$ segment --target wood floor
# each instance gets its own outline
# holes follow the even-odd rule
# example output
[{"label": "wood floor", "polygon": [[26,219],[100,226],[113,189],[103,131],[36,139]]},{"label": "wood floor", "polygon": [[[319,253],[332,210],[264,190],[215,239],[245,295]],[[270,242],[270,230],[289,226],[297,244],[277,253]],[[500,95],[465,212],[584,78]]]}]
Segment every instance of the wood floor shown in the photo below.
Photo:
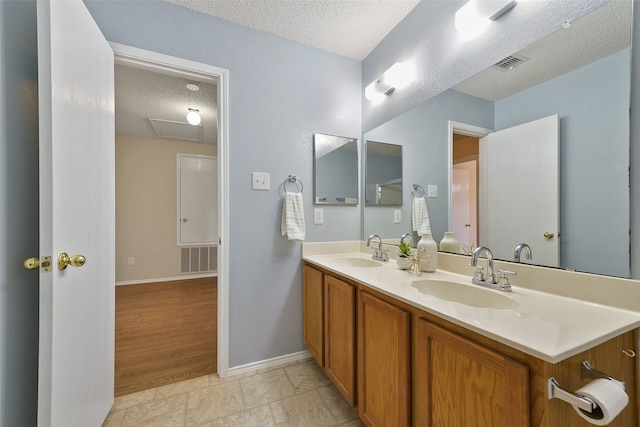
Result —
[{"label": "wood floor", "polygon": [[217,277],[209,277],[176,281],[116,286],[115,347],[115,397],[209,374],[216,373],[217,347]]}]

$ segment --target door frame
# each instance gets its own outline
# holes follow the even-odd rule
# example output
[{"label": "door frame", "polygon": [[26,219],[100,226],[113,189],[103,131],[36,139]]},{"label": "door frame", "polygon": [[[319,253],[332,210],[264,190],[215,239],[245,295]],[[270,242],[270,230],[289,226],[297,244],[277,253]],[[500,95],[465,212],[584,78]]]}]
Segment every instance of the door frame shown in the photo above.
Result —
[{"label": "door frame", "polygon": [[218,248],[218,320],[217,343],[217,373],[220,378],[228,377],[229,321],[229,285],[228,281],[229,263],[229,169],[229,120],[228,116],[229,108],[228,93],[229,81],[229,71],[226,69],[121,44],[109,42],[114,53],[114,63],[161,73],[207,81],[217,80],[218,92],[218,148],[217,152],[218,164],[218,231],[219,235]]},{"label": "door frame", "polygon": [[479,138],[478,175],[478,225],[478,245],[480,245],[486,235],[487,225],[483,218],[482,212],[486,212],[486,191],[487,187],[486,172],[486,164],[487,160],[486,151],[486,142],[483,138],[489,134],[494,132],[494,130],[454,121],[449,120],[448,123],[448,206],[449,212],[448,225],[448,229],[452,229],[453,219],[453,200],[452,196],[453,182],[453,145],[454,141],[453,134],[455,133]]}]

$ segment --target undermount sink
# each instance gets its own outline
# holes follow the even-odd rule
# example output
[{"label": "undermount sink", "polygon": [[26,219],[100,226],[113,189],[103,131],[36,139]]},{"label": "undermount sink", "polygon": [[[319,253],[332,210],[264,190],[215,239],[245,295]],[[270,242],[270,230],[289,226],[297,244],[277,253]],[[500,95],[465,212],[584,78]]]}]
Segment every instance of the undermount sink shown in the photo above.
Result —
[{"label": "undermount sink", "polygon": [[510,297],[495,290],[486,289],[475,285],[467,285],[451,281],[441,280],[432,280],[426,279],[412,282],[412,286],[422,293],[436,297],[436,298],[475,307],[498,309],[509,309],[517,307],[519,304]]},{"label": "undermount sink", "polygon": [[354,257],[348,257],[346,258],[340,258],[336,261],[339,263],[347,266],[354,267],[365,268],[378,267],[382,266],[382,263],[371,259],[360,258]]}]

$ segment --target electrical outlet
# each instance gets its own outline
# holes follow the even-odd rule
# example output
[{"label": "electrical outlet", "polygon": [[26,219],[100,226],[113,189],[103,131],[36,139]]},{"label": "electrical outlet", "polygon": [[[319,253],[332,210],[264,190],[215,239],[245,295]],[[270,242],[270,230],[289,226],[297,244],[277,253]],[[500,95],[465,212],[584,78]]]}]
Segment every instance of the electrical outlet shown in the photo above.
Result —
[{"label": "electrical outlet", "polygon": [[437,198],[438,196],[438,186],[436,185],[428,185],[428,187],[427,194],[429,198]]},{"label": "electrical outlet", "polygon": [[394,209],[394,223],[397,224],[401,223],[402,221],[402,212],[400,209],[396,209],[395,211]]},{"label": "electrical outlet", "polygon": [[323,209],[321,208],[315,208],[314,211],[314,224],[317,225],[322,225],[323,223]]},{"label": "electrical outlet", "polygon": [[129,257],[128,260],[128,265],[131,266],[135,264],[135,258],[133,257]]},{"label": "electrical outlet", "polygon": [[270,174],[268,173],[252,172],[252,189],[257,190],[270,190]]}]

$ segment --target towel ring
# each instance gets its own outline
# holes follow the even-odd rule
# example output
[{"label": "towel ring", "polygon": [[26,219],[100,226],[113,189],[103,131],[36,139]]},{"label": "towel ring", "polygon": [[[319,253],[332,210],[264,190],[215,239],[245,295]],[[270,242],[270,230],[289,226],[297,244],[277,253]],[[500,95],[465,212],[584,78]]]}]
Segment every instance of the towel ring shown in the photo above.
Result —
[{"label": "towel ring", "polygon": [[426,193],[423,187],[417,184],[413,184],[411,193],[413,198],[416,198],[415,191],[420,191],[422,194],[416,197],[425,197],[426,195]]},{"label": "towel ring", "polygon": [[[287,189],[287,184],[289,183],[294,184],[296,190],[299,190],[296,192],[302,193],[304,187],[302,181],[294,175],[289,175],[287,179],[283,182],[283,186],[286,193]],[[298,183],[300,183],[300,188],[298,188]]]}]

